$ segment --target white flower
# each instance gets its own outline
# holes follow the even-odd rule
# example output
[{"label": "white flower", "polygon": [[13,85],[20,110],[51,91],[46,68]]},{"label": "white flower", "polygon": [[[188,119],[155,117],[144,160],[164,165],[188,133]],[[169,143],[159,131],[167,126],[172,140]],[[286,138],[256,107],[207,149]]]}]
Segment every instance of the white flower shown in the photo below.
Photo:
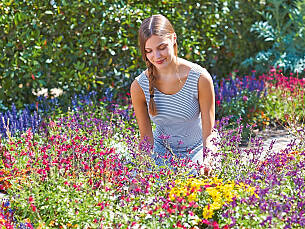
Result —
[{"label": "white flower", "polygon": [[51,94],[55,97],[57,97],[63,94],[63,90],[60,88],[52,88],[51,90]]}]

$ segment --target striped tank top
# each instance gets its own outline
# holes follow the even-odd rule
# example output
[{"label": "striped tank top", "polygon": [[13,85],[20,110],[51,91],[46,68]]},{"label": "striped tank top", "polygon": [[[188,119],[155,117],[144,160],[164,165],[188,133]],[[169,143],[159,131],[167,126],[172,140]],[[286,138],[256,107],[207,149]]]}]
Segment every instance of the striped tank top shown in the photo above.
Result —
[{"label": "striped tank top", "polygon": [[[151,120],[155,123],[156,127],[153,133],[154,139],[154,146],[159,145],[163,146],[165,151],[169,147],[175,152],[188,152],[202,143],[202,128],[199,103],[198,98],[198,80],[203,70],[203,68],[197,64],[193,63],[192,64],[186,80],[181,90],[174,94],[165,94],[155,88],[154,98],[158,114],[154,116],[149,115]],[[136,79],[143,90],[146,100],[148,106],[150,98],[149,87],[149,81],[144,70]]]}]

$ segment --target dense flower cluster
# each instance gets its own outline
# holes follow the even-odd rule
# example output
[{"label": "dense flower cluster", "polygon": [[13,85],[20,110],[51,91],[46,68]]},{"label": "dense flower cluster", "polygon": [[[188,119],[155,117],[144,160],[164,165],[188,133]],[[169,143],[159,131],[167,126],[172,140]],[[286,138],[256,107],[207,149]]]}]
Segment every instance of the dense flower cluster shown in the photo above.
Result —
[{"label": "dense flower cluster", "polygon": [[[65,103],[65,107],[67,107],[73,110],[79,110],[86,106],[91,105],[96,102],[96,91],[92,91],[85,95],[80,94],[76,94],[72,97],[68,99],[68,102],[63,99],[55,98],[48,98],[43,96],[39,96],[35,104],[25,105],[24,109],[18,112],[14,103],[11,108],[4,112],[0,112],[0,136],[5,137],[10,137],[20,133],[25,132],[30,127],[34,133],[38,130],[40,125],[43,124],[43,117],[47,114],[55,112],[63,108],[63,103]],[[107,89],[102,97],[102,101],[113,102],[113,93]]]},{"label": "dense flower cluster", "polygon": [[171,188],[169,192],[169,197],[171,201],[177,200],[181,202],[181,198],[185,198],[188,202],[197,201],[205,197],[206,201],[203,208],[202,213],[203,219],[208,219],[213,217],[214,212],[221,209],[225,203],[229,203],[236,199],[240,198],[240,194],[246,192],[250,195],[257,195],[254,188],[241,182],[241,183],[236,184],[235,181],[229,181],[224,183],[222,179],[218,179],[217,176],[209,179],[204,179],[190,178],[185,181],[177,180],[175,183],[174,187]]},{"label": "dense flower cluster", "polygon": [[216,100],[216,104],[219,106],[224,102],[229,102],[234,98],[243,95],[243,91],[246,91],[250,93],[254,92],[258,98],[260,96],[262,92],[266,93],[264,80],[260,79],[256,79],[254,72],[253,72],[252,76],[237,77],[233,78],[232,75],[227,79],[221,80],[219,83],[218,80],[214,79],[214,87]]},{"label": "dense flower cluster", "polygon": [[17,133],[23,132],[30,128],[35,132],[39,126],[41,122],[41,115],[36,111],[32,112],[28,109],[27,108],[23,110],[20,114],[17,114],[17,111],[15,105],[13,105],[11,111],[8,111],[4,113],[0,113],[0,136],[7,137],[13,136]]}]

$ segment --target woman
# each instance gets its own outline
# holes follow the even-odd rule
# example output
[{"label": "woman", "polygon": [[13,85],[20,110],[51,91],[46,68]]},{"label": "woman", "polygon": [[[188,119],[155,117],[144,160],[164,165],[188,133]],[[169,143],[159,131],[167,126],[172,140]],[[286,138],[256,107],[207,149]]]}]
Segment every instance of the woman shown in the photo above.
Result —
[{"label": "woman", "polygon": [[[215,119],[215,100],[213,82],[211,77],[207,70],[198,65],[181,58],[177,57],[177,37],[171,24],[167,18],[161,15],[153,15],[142,22],[138,32],[139,40],[139,44],[143,59],[146,63],[147,69],[140,74],[132,84],[130,89],[132,102],[140,132],[141,143],[146,139],[153,147],[154,154],[163,155],[168,151],[179,157],[190,157],[192,161],[201,164],[205,163],[207,158],[204,155],[204,149],[211,144],[211,138],[215,136],[213,130]],[[157,125],[154,134],[152,130],[151,120]]]}]

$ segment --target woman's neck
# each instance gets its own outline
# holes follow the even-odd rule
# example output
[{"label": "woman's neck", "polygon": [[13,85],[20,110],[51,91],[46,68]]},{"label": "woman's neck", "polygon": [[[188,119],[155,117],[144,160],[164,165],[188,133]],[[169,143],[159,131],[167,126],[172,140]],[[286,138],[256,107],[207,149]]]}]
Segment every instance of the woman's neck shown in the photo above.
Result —
[{"label": "woman's neck", "polygon": [[176,60],[171,63],[165,68],[161,69],[157,69],[158,77],[160,79],[164,79],[166,80],[173,77],[174,75],[175,77],[178,73],[179,65],[179,60],[178,58],[176,62]]}]

